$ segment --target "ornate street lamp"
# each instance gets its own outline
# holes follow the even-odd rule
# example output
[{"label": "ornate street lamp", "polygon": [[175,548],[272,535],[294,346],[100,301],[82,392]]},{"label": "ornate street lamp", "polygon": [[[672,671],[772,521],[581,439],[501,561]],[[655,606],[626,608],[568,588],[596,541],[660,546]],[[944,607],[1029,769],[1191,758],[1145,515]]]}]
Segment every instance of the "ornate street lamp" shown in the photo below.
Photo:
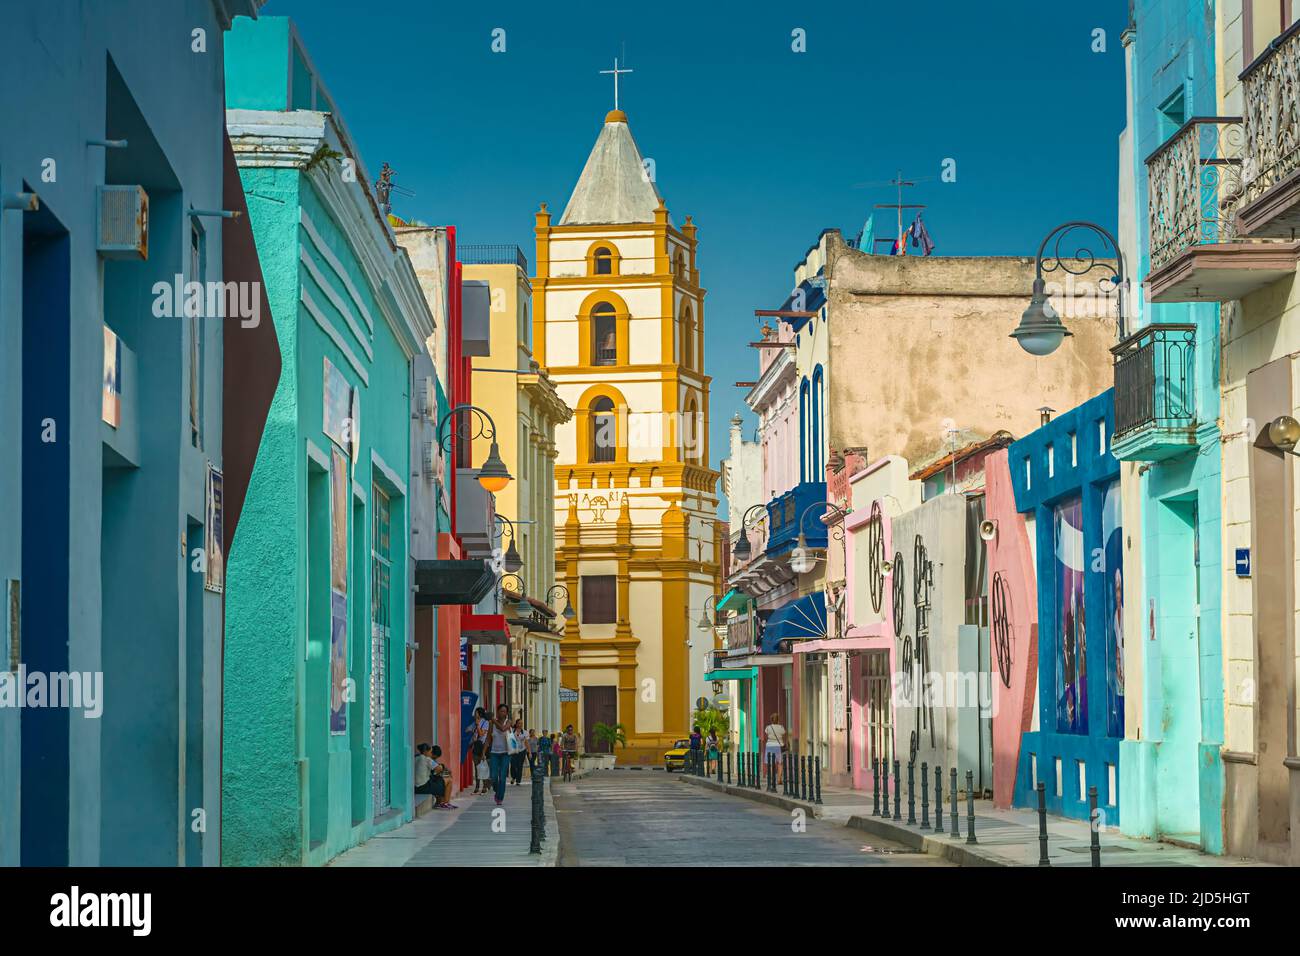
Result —
[{"label": "ornate street lamp", "polygon": [[818,558],[807,555],[809,550],[803,528],[805,518],[815,508],[824,508],[823,524],[827,525],[828,533],[838,540],[843,540],[843,529],[838,526],[831,527],[825,518],[833,522],[843,517],[848,511],[826,500],[809,504],[800,515],[797,526],[799,530],[795,548],[791,551],[791,569],[798,573],[805,573],[812,570]]},{"label": "ornate street lamp", "polygon": [[509,547],[504,554],[502,566],[506,572],[513,573],[520,571],[523,566],[523,561],[517,549],[515,540],[516,536],[513,522],[502,514],[494,514],[494,523],[497,527],[497,536],[502,535],[508,531],[510,539]]},{"label": "ornate street lamp", "polygon": [[[1024,312],[1019,325],[1010,335],[1016,339],[1024,350],[1036,356],[1047,356],[1058,348],[1065,337],[1073,334],[1062,323],[1059,315],[1050,303],[1043,274],[1060,271],[1075,276],[1084,275],[1096,269],[1110,268],[1086,246],[1080,246],[1069,260],[1061,257],[1061,245],[1069,233],[1077,229],[1090,231],[1103,241],[1103,252],[1107,246],[1114,250],[1117,267],[1110,280],[1118,292],[1118,331],[1121,342],[1126,336],[1125,305],[1124,295],[1127,284],[1122,255],[1117,242],[1108,230],[1091,222],[1073,221],[1061,225],[1049,232],[1040,245],[1035,261],[1036,275],[1032,289],[1031,302]],[[1044,267],[1044,253],[1054,240],[1053,253]],[[1083,267],[1067,265],[1071,261],[1087,264]]]},{"label": "ornate street lamp", "polygon": [[706,604],[701,613],[701,617],[697,625],[698,629],[703,632],[707,632],[711,630],[716,626],[717,618],[717,605],[722,600],[722,596],[715,593],[710,595]]},{"label": "ornate street lamp", "polygon": [[[497,493],[506,487],[512,478],[501,457],[496,439],[495,423],[488,412],[476,406],[465,403],[452,408],[439,422],[436,431],[440,445],[444,452],[450,453],[453,440],[472,440],[481,436],[491,441],[488,455],[479,469],[478,480],[481,486],[490,493]],[[444,434],[444,426],[456,416],[461,416],[453,429]]]},{"label": "ornate street lamp", "polygon": [[740,524],[740,536],[733,550],[733,556],[738,563],[744,563],[750,560],[752,553],[752,547],[748,539],[748,530],[757,526],[760,522],[751,517],[759,512],[766,516],[766,504],[758,504],[751,507],[744,512]]},{"label": "ornate street lamp", "polygon": [[[518,595],[513,608],[517,618],[525,620],[532,615],[533,609],[527,598],[527,591],[526,584],[520,575],[516,573],[502,574],[498,581],[498,589],[503,604],[508,593],[513,593]],[[506,586],[508,578],[514,583],[510,586]]]},{"label": "ornate street lamp", "polygon": [[576,613],[571,604],[569,597],[569,592],[566,586],[560,584],[556,584],[549,589],[545,599],[548,606],[552,605],[556,597],[562,594],[564,602],[564,608],[560,615],[567,621],[573,621],[576,617]]}]

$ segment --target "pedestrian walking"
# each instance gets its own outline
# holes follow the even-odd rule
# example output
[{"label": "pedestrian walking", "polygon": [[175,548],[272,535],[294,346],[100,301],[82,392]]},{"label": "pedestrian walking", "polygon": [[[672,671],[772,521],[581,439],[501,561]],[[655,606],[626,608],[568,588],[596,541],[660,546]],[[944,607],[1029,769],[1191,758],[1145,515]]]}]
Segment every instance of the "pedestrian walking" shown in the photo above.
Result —
[{"label": "pedestrian walking", "polygon": [[529,728],[528,735],[525,743],[526,749],[526,755],[529,768],[529,777],[530,781],[537,772],[537,763],[538,737],[535,729]]},{"label": "pedestrian walking", "polygon": [[719,759],[719,739],[717,735],[716,729],[711,729],[707,737],[705,742],[707,758],[708,763],[706,769],[707,774],[712,775],[715,762]]},{"label": "pedestrian walking", "polygon": [[689,739],[689,749],[691,760],[691,766],[694,772],[699,772],[702,763],[703,753],[703,739],[700,728],[697,724],[692,729]]},{"label": "pedestrian walking", "polygon": [[491,782],[496,804],[500,806],[503,801],[509,772],[510,756],[510,736],[512,732],[509,716],[509,708],[504,704],[498,705],[496,715],[489,725],[486,748],[490,770]]},{"label": "pedestrian walking", "polygon": [[524,735],[522,718],[515,721],[511,730],[510,739],[511,752],[510,757],[510,775],[514,785],[519,786],[522,780],[523,765],[527,755],[527,747]]},{"label": "pedestrian walking", "polygon": [[765,743],[764,752],[764,761],[771,759],[775,761],[777,772],[777,783],[781,784],[783,777],[783,754],[787,752],[788,746],[787,731],[781,723],[778,713],[772,713],[764,730]]},{"label": "pedestrian walking", "polygon": [[473,722],[467,730],[472,734],[471,740],[470,755],[474,772],[475,787],[474,794],[487,791],[489,776],[485,748],[489,724],[485,708],[479,707],[475,709]]}]

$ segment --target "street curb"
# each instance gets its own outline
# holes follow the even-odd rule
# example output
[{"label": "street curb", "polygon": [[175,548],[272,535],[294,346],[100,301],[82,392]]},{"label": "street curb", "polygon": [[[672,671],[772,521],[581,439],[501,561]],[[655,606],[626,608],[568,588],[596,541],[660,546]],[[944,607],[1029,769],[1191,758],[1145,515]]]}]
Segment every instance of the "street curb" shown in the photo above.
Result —
[{"label": "street curb", "polygon": [[[979,867],[1009,867],[1015,864],[962,843],[955,843],[950,839],[876,818],[854,815],[840,825],[855,828],[898,843],[912,850],[939,857],[962,866]],[[801,809],[815,818],[824,818],[824,805],[819,805],[762,790],[719,783],[713,778],[682,775],[682,781],[753,801],[780,807],[788,810]]]},{"label": "street curb", "polygon": [[688,774],[684,774],[679,778],[684,782],[721,791],[728,794],[779,807],[788,810],[801,809],[814,818],[823,817],[823,806],[790,798],[778,793],[772,793],[765,790],[756,790],[731,784],[719,784],[714,778],[693,776]]},{"label": "street curb", "polygon": [[951,838],[944,838],[872,817],[852,816],[846,821],[845,826],[852,827],[901,844],[917,851],[936,856],[962,866],[975,867],[1007,867],[1015,865],[1010,862],[976,850],[963,843],[954,843]]},{"label": "street curb", "polygon": [[545,819],[544,836],[541,844],[542,848],[538,865],[542,867],[557,867],[559,858],[561,838],[551,786],[551,778],[544,778],[543,799]]}]

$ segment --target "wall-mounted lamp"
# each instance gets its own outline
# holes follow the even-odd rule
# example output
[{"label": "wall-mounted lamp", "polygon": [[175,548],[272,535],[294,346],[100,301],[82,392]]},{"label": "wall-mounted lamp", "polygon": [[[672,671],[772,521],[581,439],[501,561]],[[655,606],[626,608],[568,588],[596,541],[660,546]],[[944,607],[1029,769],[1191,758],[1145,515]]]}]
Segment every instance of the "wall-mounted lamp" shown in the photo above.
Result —
[{"label": "wall-mounted lamp", "polygon": [[1289,415],[1280,415],[1271,421],[1260,435],[1256,442],[1257,446],[1300,457],[1300,452],[1296,452],[1296,447],[1300,442],[1300,421]]}]

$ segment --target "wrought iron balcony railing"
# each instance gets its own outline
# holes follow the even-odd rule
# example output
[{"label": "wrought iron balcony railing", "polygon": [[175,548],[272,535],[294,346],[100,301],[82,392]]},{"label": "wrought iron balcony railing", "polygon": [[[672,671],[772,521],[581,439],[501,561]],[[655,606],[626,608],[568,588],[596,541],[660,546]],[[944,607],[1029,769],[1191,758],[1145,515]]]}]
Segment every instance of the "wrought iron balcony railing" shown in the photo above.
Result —
[{"label": "wrought iron balcony railing", "polygon": [[512,244],[466,244],[457,246],[457,259],[464,264],[516,264],[523,272],[528,273],[528,260],[520,248]]},{"label": "wrought iron balcony railing", "polygon": [[1249,204],[1300,168],[1300,20],[1270,44],[1268,49],[1253,61],[1241,75],[1245,107],[1244,124],[1244,202]]},{"label": "wrought iron balcony railing", "polygon": [[1148,182],[1148,214],[1151,271],[1158,270],[1192,246],[1227,242],[1237,237],[1233,216],[1242,194],[1243,129],[1240,117],[1192,118],[1173,136],[1147,158]]},{"label": "wrought iron balcony railing", "polygon": [[1161,430],[1163,434],[1185,431],[1190,442],[1195,429],[1195,348],[1196,326],[1191,324],[1155,324],[1146,326],[1114,347],[1115,419],[1114,441],[1118,442],[1147,430]]}]

